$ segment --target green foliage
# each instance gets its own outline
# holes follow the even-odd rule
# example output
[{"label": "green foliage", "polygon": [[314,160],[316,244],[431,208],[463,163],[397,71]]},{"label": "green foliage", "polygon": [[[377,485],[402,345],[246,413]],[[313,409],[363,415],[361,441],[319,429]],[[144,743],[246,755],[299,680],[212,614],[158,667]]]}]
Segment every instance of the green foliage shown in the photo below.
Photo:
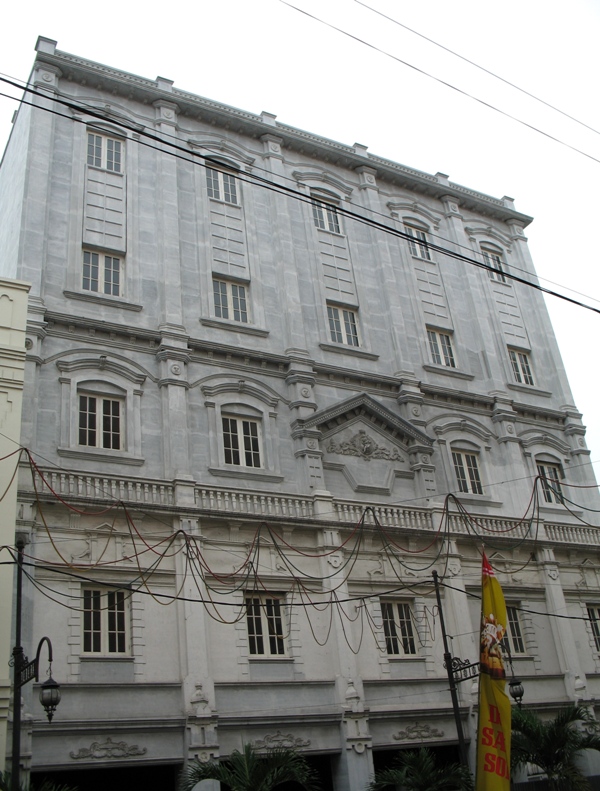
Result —
[{"label": "green foliage", "polygon": [[418,750],[400,751],[396,757],[394,766],[377,774],[374,780],[369,787],[369,791],[380,791],[389,786],[399,786],[404,791],[473,791],[473,778],[467,767],[457,763],[446,765],[439,764],[434,753],[425,747]]},{"label": "green foliage", "polygon": [[597,722],[586,708],[579,706],[569,706],[560,710],[554,720],[544,721],[529,710],[513,709],[512,730],[511,765],[515,768],[531,763],[539,767],[548,776],[549,788],[553,791],[583,791],[591,787],[576,765],[576,759],[584,749],[592,749],[600,751],[600,735],[597,729]]},{"label": "green foliage", "polygon": [[[45,779],[39,784],[35,784],[31,786],[26,786],[21,783],[20,786],[21,791],[78,791],[77,788],[66,785],[57,784],[49,780]],[[4,773],[0,772],[0,791],[10,791],[11,785],[11,776],[9,772]]]},{"label": "green foliage", "polygon": [[193,762],[181,776],[179,787],[181,791],[191,791],[195,784],[205,779],[216,780],[228,787],[231,791],[271,791],[284,782],[297,782],[308,791],[319,791],[319,783],[316,774],[310,767],[304,757],[291,749],[279,748],[258,753],[250,744],[246,744],[242,752],[234,751],[225,762],[212,761],[207,763]]}]

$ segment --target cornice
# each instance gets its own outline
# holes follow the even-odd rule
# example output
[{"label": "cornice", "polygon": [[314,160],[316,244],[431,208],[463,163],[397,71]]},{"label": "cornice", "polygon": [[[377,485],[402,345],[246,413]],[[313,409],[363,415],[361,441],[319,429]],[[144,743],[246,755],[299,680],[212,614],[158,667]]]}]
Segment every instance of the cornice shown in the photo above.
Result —
[{"label": "cornice", "polygon": [[490,196],[440,178],[371,154],[362,149],[358,154],[355,148],[278,122],[273,118],[268,119],[176,88],[165,89],[163,81],[151,80],[57,50],[53,52],[38,52],[35,62],[60,68],[66,80],[87,84],[92,77],[100,87],[136,99],[142,103],[151,104],[161,99],[176,103],[184,115],[196,116],[258,139],[266,133],[276,133],[286,146],[353,170],[368,165],[375,167],[379,178],[440,199],[445,196],[453,197],[460,205],[501,221],[518,220],[525,228],[533,218],[516,211],[511,202]]}]

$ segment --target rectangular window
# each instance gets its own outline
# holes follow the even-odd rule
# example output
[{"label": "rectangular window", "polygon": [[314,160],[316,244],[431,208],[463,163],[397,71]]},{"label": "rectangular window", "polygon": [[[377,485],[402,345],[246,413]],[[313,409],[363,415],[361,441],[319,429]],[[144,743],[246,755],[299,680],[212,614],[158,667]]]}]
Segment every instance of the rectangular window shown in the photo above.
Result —
[{"label": "rectangular window", "polygon": [[409,248],[412,255],[427,260],[431,260],[431,256],[428,247],[427,232],[409,225],[405,225],[405,231],[408,235],[409,239],[408,240]]},{"label": "rectangular window", "polygon": [[206,167],[207,181],[207,191],[210,198],[223,201],[230,204],[238,204],[236,179],[234,175],[225,171],[215,169],[210,167]]},{"label": "rectangular window", "polygon": [[284,620],[282,610],[282,598],[267,594],[259,596],[255,595],[247,596],[245,600],[249,647],[249,654],[255,656],[268,656],[272,657],[285,655],[284,628]]},{"label": "rectangular window", "polygon": [[513,372],[515,379],[518,383],[528,385],[534,385],[534,381],[530,364],[530,359],[527,353],[511,349],[509,349],[509,354]]},{"label": "rectangular window", "polygon": [[505,653],[514,656],[514,655],[525,654],[525,645],[519,617],[519,612],[517,607],[507,605],[507,620],[505,636],[502,641],[502,646]]},{"label": "rectangular window", "polygon": [[473,454],[462,452],[452,451],[452,458],[458,485],[459,491],[464,493],[483,494],[483,490],[478,467],[477,456]]},{"label": "rectangular window", "polygon": [[410,605],[406,603],[381,602],[382,619],[387,655],[417,655]]},{"label": "rectangular window", "polygon": [[340,343],[357,347],[359,346],[359,340],[357,330],[357,320],[355,311],[350,310],[328,305],[327,309],[331,340],[336,343]]},{"label": "rectangular window", "polygon": [[123,162],[123,146],[121,141],[116,139],[93,133],[88,133],[87,164],[91,166],[114,172],[122,172]]},{"label": "rectangular window", "polygon": [[600,607],[589,605],[587,607],[588,616],[590,620],[590,624],[595,644],[596,650],[600,652]]},{"label": "rectangular window", "polygon": [[504,273],[504,267],[502,259],[499,253],[491,250],[482,249],[482,254],[484,262],[489,268],[488,271],[489,277],[494,280],[505,283],[507,279]]},{"label": "rectangular window", "polygon": [[121,259],[113,256],[90,251],[83,251],[82,289],[112,296],[122,296],[121,282],[122,276],[122,264]]},{"label": "rectangular window", "polygon": [[87,653],[105,655],[124,654],[128,652],[127,638],[126,599],[125,592],[121,590],[109,591],[98,589],[83,589],[83,652]]},{"label": "rectangular window", "polygon": [[441,332],[428,329],[427,332],[431,356],[434,364],[455,368],[456,366],[452,345],[451,335],[446,333]]},{"label": "rectangular window", "polygon": [[121,434],[122,430],[121,421],[122,402],[117,399],[84,395],[79,395],[79,445],[82,446],[102,448],[116,450],[121,450]]},{"label": "rectangular window", "polygon": [[339,220],[336,207],[334,205],[314,199],[312,201],[313,217],[315,226],[320,229],[339,234],[341,233]]},{"label": "rectangular window", "polygon": [[213,288],[215,315],[218,318],[228,319],[243,323],[248,323],[248,314],[247,291],[245,286],[227,281],[213,279]]},{"label": "rectangular window", "polygon": [[538,463],[537,466],[538,475],[540,476],[545,501],[549,503],[557,503],[562,504],[563,500],[560,480],[562,476],[561,466],[544,463]]},{"label": "rectangular window", "polygon": [[261,467],[259,431],[259,425],[257,421],[233,417],[222,417],[223,441],[225,463],[238,466],[257,468]]}]

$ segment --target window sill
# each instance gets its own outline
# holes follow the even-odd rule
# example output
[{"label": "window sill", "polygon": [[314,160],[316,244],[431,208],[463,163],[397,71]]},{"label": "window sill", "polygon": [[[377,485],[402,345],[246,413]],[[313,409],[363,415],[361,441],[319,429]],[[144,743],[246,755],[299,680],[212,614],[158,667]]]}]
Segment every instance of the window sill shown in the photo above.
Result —
[{"label": "window sill", "polygon": [[242,208],[240,203],[235,203],[218,198],[216,198],[209,196],[209,200],[212,202],[223,205],[228,206],[234,206],[241,210],[241,208]]},{"label": "window sill", "polygon": [[132,311],[141,312],[144,306],[129,302],[117,297],[112,297],[104,296],[95,292],[77,292],[64,290],[63,294],[66,298],[89,302],[96,304],[106,305]]},{"label": "window sill", "polygon": [[252,655],[248,655],[248,661],[254,664],[259,663],[263,664],[276,663],[282,663],[294,664],[293,658],[286,656],[272,656]]},{"label": "window sill", "polygon": [[425,371],[466,380],[473,380],[475,379],[474,375],[466,373],[450,366],[446,366],[433,364],[425,364],[421,366]]},{"label": "window sill", "polygon": [[268,330],[256,327],[245,323],[219,319],[217,318],[200,318],[200,323],[204,326],[213,327],[230,331],[237,332],[262,337],[266,337],[270,334]]},{"label": "window sill", "polygon": [[126,663],[130,663],[134,662],[134,657],[130,655],[97,654],[86,654],[80,654],[80,662],[95,662],[100,661],[104,663],[109,662]]},{"label": "window sill", "polygon": [[94,170],[99,172],[108,173],[112,175],[118,176],[122,178],[124,177],[124,171],[120,171],[110,170],[108,168],[87,164],[87,168],[90,170]]},{"label": "window sill", "polygon": [[464,493],[455,491],[451,493],[462,503],[465,503],[471,505],[485,505],[499,508],[503,506],[503,501],[495,500],[486,495],[477,495],[470,493]]},{"label": "window sill", "polygon": [[379,360],[379,355],[366,351],[358,347],[342,344],[324,343],[320,343],[319,346],[322,350],[342,354],[359,357],[364,359],[375,360]]},{"label": "window sill", "polygon": [[388,661],[393,662],[423,662],[424,658],[418,655],[410,655],[408,656],[392,654],[386,654]]},{"label": "window sill", "polygon": [[84,460],[108,462],[115,464],[122,464],[136,466],[142,466],[145,462],[144,458],[134,456],[118,451],[111,452],[101,449],[88,448],[84,449],[64,448],[59,447],[57,450],[59,456]]},{"label": "window sill", "polygon": [[343,234],[340,232],[332,231],[328,229],[324,229],[317,226],[314,227],[316,227],[318,232],[326,234],[329,236],[333,236],[340,239],[344,239],[346,238],[345,234]]},{"label": "window sill", "polygon": [[545,391],[534,386],[525,385],[509,383],[507,385],[507,389],[518,391],[524,393],[529,393],[541,396],[549,399],[552,395],[552,393],[548,391]]},{"label": "window sill", "polygon": [[280,482],[284,480],[284,476],[266,472],[247,467],[239,466],[232,467],[209,467],[208,470],[211,475],[225,477],[230,477],[238,479],[248,479],[269,482]]}]

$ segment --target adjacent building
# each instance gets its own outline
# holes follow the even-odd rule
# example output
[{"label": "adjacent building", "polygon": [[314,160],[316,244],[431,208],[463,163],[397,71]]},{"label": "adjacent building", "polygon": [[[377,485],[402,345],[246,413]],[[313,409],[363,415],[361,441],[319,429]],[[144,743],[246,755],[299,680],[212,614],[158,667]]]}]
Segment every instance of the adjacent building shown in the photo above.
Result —
[{"label": "adjacent building", "polygon": [[[169,79],[149,80],[57,50],[56,42],[40,37],[33,72],[0,168],[1,274],[31,282],[22,438],[37,466],[21,465],[18,528],[29,533],[28,553],[36,563],[28,589],[30,642],[50,635],[63,699],[51,726],[30,698],[31,770],[92,789],[151,778],[169,789],[185,761],[226,755],[243,744],[293,746],[306,753],[331,789],[359,791],[395,748],[424,744],[445,752],[456,750],[456,737],[431,572],[441,575],[444,613],[454,656],[473,663],[478,657],[480,551],[483,542],[506,592],[509,609],[507,646],[529,703],[546,712],[578,697],[592,707],[600,694],[600,506],[580,414],[576,410],[541,293],[510,276],[537,283],[524,232],[531,220],[506,197],[497,199],[373,155],[362,145],[347,146],[285,125],[267,111],[257,116],[177,89]],[[460,684],[462,726],[470,740],[477,706],[472,680]]]}]

